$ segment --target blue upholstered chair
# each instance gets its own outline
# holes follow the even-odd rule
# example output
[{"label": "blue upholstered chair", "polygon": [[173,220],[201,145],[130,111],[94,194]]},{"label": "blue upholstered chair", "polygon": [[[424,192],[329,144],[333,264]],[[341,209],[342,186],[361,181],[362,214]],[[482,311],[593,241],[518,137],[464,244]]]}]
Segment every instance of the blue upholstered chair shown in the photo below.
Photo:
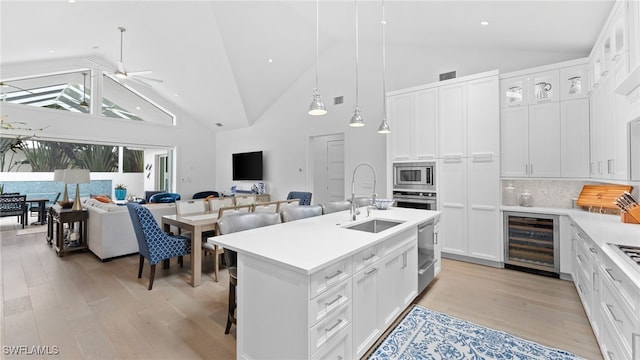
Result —
[{"label": "blue upholstered chair", "polygon": [[208,197],[209,196],[219,197],[220,196],[218,192],[214,191],[204,191],[196,193],[192,197],[192,199],[204,199]]},{"label": "blue upholstered chair", "polygon": [[312,193],[310,192],[305,192],[293,191],[288,193],[287,200],[294,199],[300,199],[300,201],[299,205],[310,205],[311,203]]},{"label": "blue upholstered chair", "polygon": [[158,193],[151,196],[150,197],[148,202],[151,203],[172,203],[178,200],[182,200],[179,194],[175,193],[161,192],[163,193]]},{"label": "blue upholstered chair", "polygon": [[183,236],[175,236],[164,233],[159,226],[150,211],[145,207],[135,203],[127,203],[127,207],[129,212],[138,244],[140,256],[138,278],[141,278],[143,267],[145,257],[151,266],[150,276],[148,290],[151,290],[153,285],[156,264],[164,260],[165,267],[168,267],[169,259],[173,257],[178,257],[179,264],[182,266],[183,255],[187,255],[191,253],[191,240]]}]

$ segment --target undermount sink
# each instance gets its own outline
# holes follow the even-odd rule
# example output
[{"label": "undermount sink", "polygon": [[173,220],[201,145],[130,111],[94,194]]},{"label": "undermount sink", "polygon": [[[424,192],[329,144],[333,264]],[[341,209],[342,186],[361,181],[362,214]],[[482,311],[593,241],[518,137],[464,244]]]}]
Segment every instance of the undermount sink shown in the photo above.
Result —
[{"label": "undermount sink", "polygon": [[361,231],[373,233],[378,233],[398,225],[403,223],[403,221],[398,221],[377,219],[373,219],[364,222],[344,227],[347,229],[349,229]]}]

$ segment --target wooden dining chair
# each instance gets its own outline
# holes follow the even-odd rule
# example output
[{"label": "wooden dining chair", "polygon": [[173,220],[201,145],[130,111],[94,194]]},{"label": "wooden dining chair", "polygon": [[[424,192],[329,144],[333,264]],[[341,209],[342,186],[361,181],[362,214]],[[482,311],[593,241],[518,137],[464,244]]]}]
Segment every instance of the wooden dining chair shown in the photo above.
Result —
[{"label": "wooden dining chair", "polygon": [[245,205],[249,204],[249,205],[253,204],[257,202],[256,196],[254,195],[239,195],[235,196],[235,205]]},{"label": "wooden dining chair", "polygon": [[210,198],[207,200],[209,208],[209,212],[212,213],[217,213],[220,208],[225,207],[235,206],[234,199],[234,197],[218,197],[214,198]]},{"label": "wooden dining chair", "polygon": [[180,200],[175,202],[176,206],[176,212],[178,216],[183,216],[187,214],[201,214],[205,213],[207,208],[207,204],[205,203],[204,199],[195,199],[191,200]]},{"label": "wooden dining chair", "polygon": [[279,208],[280,202],[278,201],[273,201],[269,202],[263,202],[254,204],[253,207],[252,212],[256,212],[279,213]]}]

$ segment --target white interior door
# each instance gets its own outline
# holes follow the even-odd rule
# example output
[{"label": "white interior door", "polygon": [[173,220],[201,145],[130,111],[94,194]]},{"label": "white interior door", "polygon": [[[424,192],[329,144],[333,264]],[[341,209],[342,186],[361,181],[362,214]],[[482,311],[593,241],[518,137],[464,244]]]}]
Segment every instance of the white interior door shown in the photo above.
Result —
[{"label": "white interior door", "polygon": [[313,165],[313,204],[319,204],[332,201],[340,201],[345,199],[344,188],[344,137],[341,133],[336,135],[326,135],[315,137],[311,139],[313,153],[312,157]]}]

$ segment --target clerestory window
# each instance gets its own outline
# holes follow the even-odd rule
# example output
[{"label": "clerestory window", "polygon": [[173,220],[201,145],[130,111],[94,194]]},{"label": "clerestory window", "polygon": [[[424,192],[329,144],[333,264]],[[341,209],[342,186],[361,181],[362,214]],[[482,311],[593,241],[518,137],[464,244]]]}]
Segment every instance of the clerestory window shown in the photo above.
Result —
[{"label": "clerestory window", "polygon": [[[2,85],[0,92],[0,101],[31,106],[51,108],[66,111],[90,114],[100,113],[102,117],[123,119],[135,121],[143,121],[153,123],[171,125],[175,124],[175,116],[125,83],[120,82],[105,74],[88,69],[46,75],[4,80],[0,81]],[[100,101],[91,101],[94,93],[101,94]],[[100,109],[94,111],[91,107],[99,105]],[[93,88],[102,90],[97,93]]]}]

